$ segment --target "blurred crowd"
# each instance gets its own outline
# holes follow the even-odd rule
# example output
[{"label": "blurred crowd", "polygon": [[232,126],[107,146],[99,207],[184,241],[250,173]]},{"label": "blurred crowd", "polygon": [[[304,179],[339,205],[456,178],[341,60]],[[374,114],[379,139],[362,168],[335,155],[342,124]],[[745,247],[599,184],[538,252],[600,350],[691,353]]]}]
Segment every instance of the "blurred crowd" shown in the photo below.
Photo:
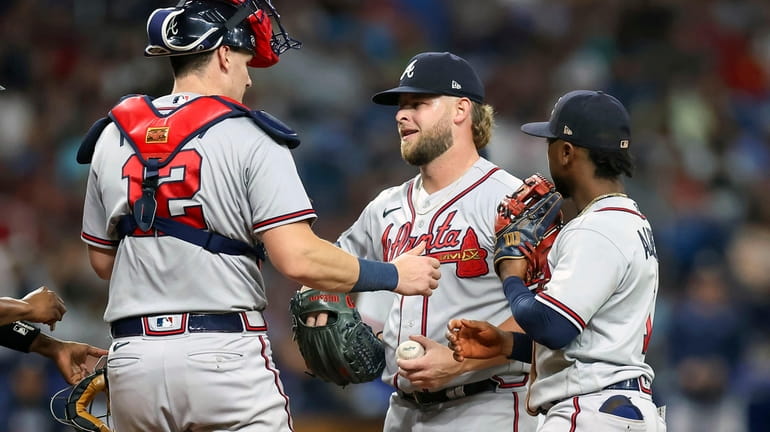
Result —
[{"label": "blurred crowd", "polygon": [[[770,3],[766,0],[357,0],[273,0],[289,33],[304,43],[302,50],[287,52],[273,69],[252,69],[253,87],[244,101],[253,108],[269,111],[297,130],[304,142],[294,153],[299,170],[319,216],[314,228],[322,237],[334,241],[379,190],[414,176],[417,171],[400,160],[393,110],[370,102],[372,93],[395,85],[408,59],[421,51],[452,51],[473,63],[487,86],[487,100],[496,110],[497,127],[486,156],[520,178],[548,170],[542,141],[519,133],[519,124],[546,119],[557,96],[571,89],[601,89],[619,98],[630,110],[637,171],[626,187],[653,224],[661,269],[657,314],[648,360],[657,372],[654,388],[656,403],[667,405],[669,431],[770,431],[770,221],[770,40]],[[0,83],[8,89],[0,94],[0,296],[19,297],[44,284],[64,297],[69,311],[53,335],[107,347],[111,341],[102,318],[108,285],[93,275],[79,234],[87,168],[74,162],[83,133],[124,94],[141,93],[159,96],[169,92],[172,80],[167,60],[143,58],[145,19],[154,8],[173,5],[177,1],[7,0],[0,2]],[[389,389],[379,382],[340,389],[307,376],[289,330],[288,299],[298,286],[270,271],[268,264],[268,320],[275,353],[297,422],[334,417],[376,422],[384,416]],[[0,349],[0,431],[17,432],[70,430],[53,422],[48,412],[50,395],[66,385],[48,360]]]}]

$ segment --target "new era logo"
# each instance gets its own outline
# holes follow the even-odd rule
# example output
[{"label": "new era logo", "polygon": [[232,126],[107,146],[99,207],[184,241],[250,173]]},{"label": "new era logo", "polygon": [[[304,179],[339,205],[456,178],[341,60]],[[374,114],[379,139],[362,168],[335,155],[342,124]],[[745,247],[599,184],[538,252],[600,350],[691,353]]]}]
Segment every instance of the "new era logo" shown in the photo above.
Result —
[{"label": "new era logo", "polygon": [[462,89],[462,87],[459,83],[454,80],[452,80],[451,83],[451,88],[457,90]]},{"label": "new era logo", "polygon": [[566,124],[563,129],[563,134],[565,135],[572,136],[573,134],[573,132]]},{"label": "new era logo", "polygon": [[620,143],[620,148],[624,149],[629,147],[630,142],[628,141],[630,140],[621,140]]}]

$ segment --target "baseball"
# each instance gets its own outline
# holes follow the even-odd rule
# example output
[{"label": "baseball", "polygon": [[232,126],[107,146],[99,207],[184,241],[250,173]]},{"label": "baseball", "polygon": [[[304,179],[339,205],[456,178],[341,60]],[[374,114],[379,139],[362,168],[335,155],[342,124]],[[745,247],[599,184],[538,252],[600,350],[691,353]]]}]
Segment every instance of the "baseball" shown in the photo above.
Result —
[{"label": "baseball", "polygon": [[413,359],[424,355],[425,351],[424,347],[419,343],[415,341],[411,340],[407,340],[399,345],[396,351],[396,355],[398,359],[407,360]]}]

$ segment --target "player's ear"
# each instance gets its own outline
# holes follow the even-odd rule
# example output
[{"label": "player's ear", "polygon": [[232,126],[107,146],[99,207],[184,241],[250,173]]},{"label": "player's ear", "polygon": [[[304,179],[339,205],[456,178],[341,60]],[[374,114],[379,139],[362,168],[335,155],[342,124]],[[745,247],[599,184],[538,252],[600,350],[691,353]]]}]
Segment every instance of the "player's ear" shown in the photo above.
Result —
[{"label": "player's ear", "polygon": [[224,72],[229,70],[232,64],[231,59],[232,51],[230,47],[226,45],[222,45],[215,50],[215,57],[218,63],[220,69]]},{"label": "player's ear", "polygon": [[455,99],[455,112],[454,119],[455,123],[460,123],[470,118],[472,110],[472,103],[469,98],[461,97]]}]

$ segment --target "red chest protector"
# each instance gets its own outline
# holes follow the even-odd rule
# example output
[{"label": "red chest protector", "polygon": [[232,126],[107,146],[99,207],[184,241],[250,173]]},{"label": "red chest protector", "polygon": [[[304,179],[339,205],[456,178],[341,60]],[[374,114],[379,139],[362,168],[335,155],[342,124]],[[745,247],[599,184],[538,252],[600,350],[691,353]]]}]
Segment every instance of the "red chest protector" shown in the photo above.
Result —
[{"label": "red chest protector", "polygon": [[157,204],[155,197],[159,181],[159,170],[169,164],[190,139],[205,133],[210,128],[224,119],[236,117],[247,117],[276,141],[290,148],[295,148],[300,143],[296,133],[266,112],[250,110],[245,106],[229,98],[221,96],[202,96],[193,99],[166,114],[161,114],[148,96],[127,96],[109,112],[108,117],[98,120],[88,132],[78,152],[77,161],[83,164],[90,163],[97,141],[103,130],[109,123],[114,122],[123,137],[132,147],[144,167],[144,172],[141,188],[142,192],[139,198],[128,197],[133,213],[120,217],[116,228],[121,239],[127,235],[146,235],[151,229],[197,245],[211,252],[235,255],[252,255],[263,261],[265,252],[260,244],[256,246],[203,229],[191,226],[170,218],[156,217]]}]

